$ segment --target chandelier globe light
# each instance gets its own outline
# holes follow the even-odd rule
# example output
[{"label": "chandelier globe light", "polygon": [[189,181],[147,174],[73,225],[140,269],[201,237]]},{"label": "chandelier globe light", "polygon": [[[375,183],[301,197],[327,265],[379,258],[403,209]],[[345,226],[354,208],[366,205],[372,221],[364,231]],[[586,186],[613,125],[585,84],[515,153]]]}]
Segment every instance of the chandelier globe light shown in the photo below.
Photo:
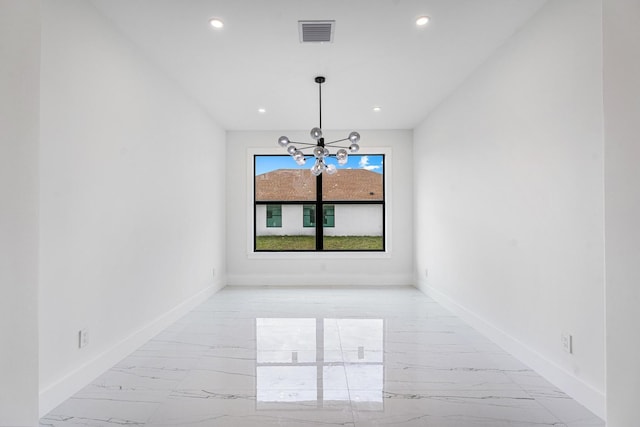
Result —
[{"label": "chandelier globe light", "polygon": [[[317,142],[313,143],[307,143],[296,141],[292,141],[286,136],[282,136],[278,139],[278,143],[281,147],[285,148],[298,165],[306,165],[307,157],[313,155],[315,161],[310,170],[314,176],[318,176],[325,172],[330,175],[335,174],[337,170],[336,166],[331,163],[327,164],[326,159],[334,157],[339,165],[345,165],[348,161],[349,154],[357,153],[359,150],[360,133],[353,131],[345,138],[329,142],[325,142],[322,130],[322,84],[327,80],[322,76],[317,76],[314,81],[318,83],[319,93],[319,126],[311,129],[310,134],[311,138]],[[337,150],[333,155],[328,148],[337,148]],[[310,150],[312,154],[305,154],[303,150]],[[335,145],[340,143],[349,143],[349,145]]]}]

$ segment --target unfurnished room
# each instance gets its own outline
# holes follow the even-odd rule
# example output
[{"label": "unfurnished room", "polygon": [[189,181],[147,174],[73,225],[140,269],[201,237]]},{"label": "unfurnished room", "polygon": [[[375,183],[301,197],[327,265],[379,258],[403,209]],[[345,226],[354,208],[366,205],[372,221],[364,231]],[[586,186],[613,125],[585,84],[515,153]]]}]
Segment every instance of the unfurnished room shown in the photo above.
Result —
[{"label": "unfurnished room", "polygon": [[640,2],[619,0],[0,0],[0,427],[143,426],[232,426],[633,427],[639,425],[640,379],[640,76]]}]

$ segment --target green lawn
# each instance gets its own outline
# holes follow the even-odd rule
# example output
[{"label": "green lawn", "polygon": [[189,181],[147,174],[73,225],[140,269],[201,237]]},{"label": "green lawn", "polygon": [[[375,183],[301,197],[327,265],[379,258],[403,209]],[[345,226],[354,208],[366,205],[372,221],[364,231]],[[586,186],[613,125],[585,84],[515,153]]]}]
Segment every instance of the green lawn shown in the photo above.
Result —
[{"label": "green lawn", "polygon": [[[315,236],[256,236],[256,250],[315,250]],[[383,241],[381,236],[324,236],[324,246],[325,250],[382,250],[383,246]]]}]

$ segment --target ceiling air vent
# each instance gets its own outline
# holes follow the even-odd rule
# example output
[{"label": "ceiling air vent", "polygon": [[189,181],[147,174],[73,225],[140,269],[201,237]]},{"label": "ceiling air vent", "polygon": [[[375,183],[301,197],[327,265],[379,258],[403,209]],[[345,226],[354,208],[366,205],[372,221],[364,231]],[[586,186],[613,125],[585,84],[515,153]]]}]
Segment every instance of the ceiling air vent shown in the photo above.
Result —
[{"label": "ceiling air vent", "polygon": [[333,38],[335,20],[323,21],[314,20],[316,21],[298,21],[299,33],[301,43],[319,43],[332,42]]}]

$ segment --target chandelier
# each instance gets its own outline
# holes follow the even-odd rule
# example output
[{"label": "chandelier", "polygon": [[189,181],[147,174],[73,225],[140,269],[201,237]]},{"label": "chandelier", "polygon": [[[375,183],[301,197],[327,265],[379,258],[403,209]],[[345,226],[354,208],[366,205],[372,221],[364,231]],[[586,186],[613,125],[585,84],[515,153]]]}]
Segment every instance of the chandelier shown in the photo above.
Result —
[{"label": "chandelier", "polygon": [[[324,172],[331,175],[337,172],[335,164],[326,164],[325,159],[335,157],[339,165],[346,165],[349,153],[357,153],[359,150],[359,144],[360,136],[358,132],[351,132],[348,137],[330,142],[325,142],[322,131],[322,102],[321,89],[322,85],[326,80],[324,76],[319,76],[314,78],[319,88],[319,127],[314,127],[310,132],[311,136],[317,143],[306,143],[295,141],[291,141],[287,136],[281,136],[278,140],[278,144],[286,149],[299,166],[306,164],[306,157],[312,154],[305,154],[303,150],[312,150],[312,153],[315,158],[315,162],[313,166],[310,170],[314,176],[318,176]],[[328,147],[338,148],[335,154],[331,154]],[[350,143],[348,146],[336,145],[347,141]],[[294,146],[295,143],[298,147]]]}]

